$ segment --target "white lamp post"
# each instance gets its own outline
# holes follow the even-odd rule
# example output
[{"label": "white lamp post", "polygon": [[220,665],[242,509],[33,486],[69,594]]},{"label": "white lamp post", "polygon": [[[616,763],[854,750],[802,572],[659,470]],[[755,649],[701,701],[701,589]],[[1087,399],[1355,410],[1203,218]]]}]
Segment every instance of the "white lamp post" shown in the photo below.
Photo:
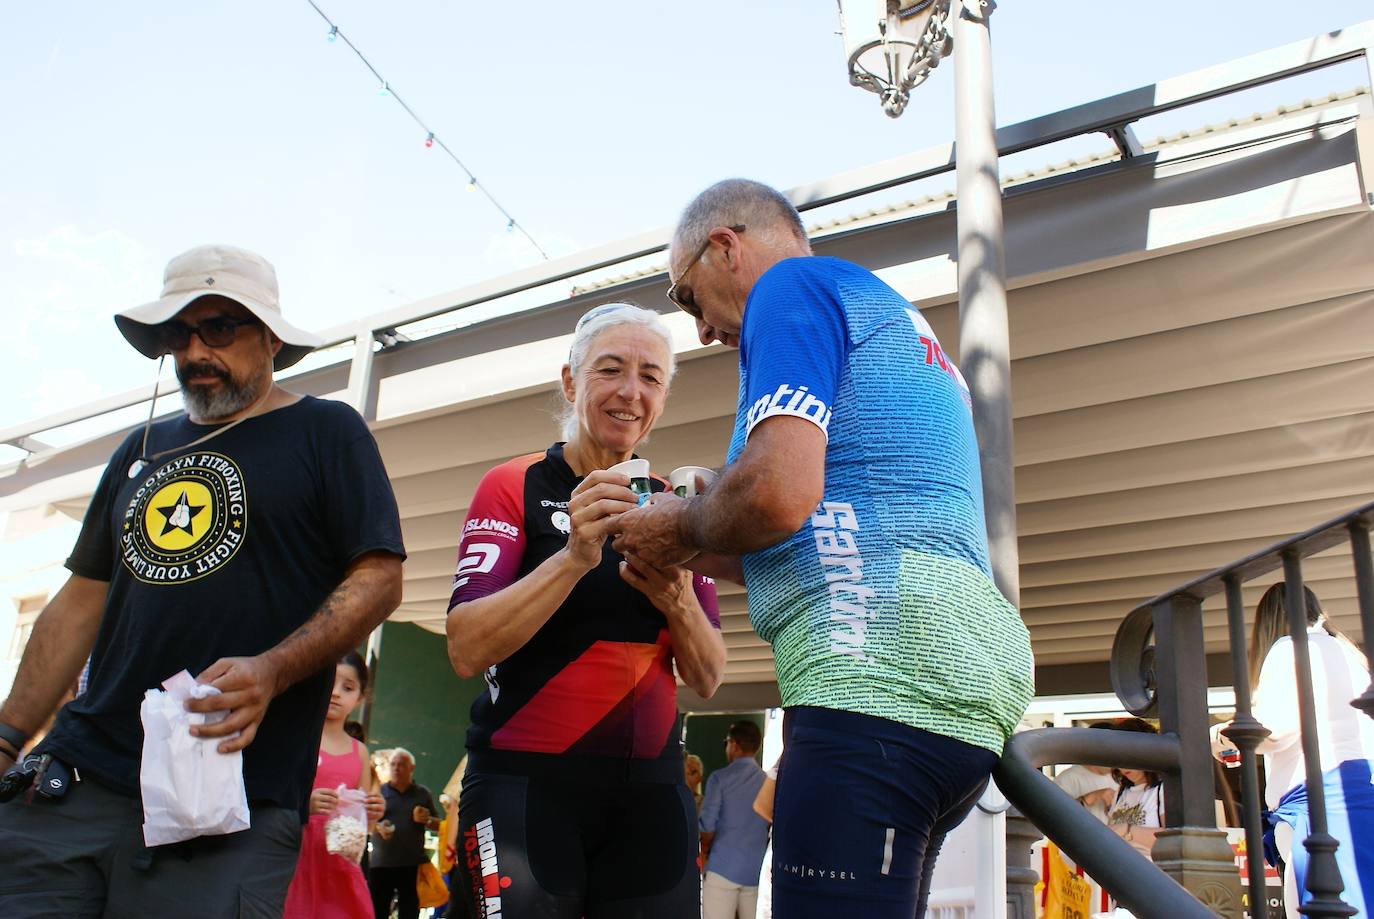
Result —
[{"label": "white lamp post", "polygon": [[1008,329],[1006,307],[1001,191],[998,175],[988,19],[995,5],[994,0],[839,0],[842,31],[851,84],[879,94],[885,113],[896,118],[905,110],[911,89],[923,81],[946,54],[954,53],[955,77],[958,273],[960,316],[960,367],[972,390],[974,422],[978,437],[991,561],[996,582],[1006,597],[1019,607],[1019,581],[1014,484]]}]

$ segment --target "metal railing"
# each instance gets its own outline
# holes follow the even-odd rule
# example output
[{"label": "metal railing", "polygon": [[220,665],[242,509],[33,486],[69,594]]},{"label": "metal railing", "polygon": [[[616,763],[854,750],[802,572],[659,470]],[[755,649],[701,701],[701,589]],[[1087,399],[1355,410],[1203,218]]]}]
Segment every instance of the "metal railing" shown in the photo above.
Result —
[{"label": "metal railing", "polygon": [[[1125,768],[1140,768],[1168,775],[1178,775],[1180,762],[1180,743],[1177,735],[1099,731],[1082,728],[1048,728],[1017,733],[1010,739],[994,774],[995,782],[1015,807],[1127,909],[1139,917],[1167,916],[1173,919],[1211,919],[1216,903],[1204,904],[1049,780],[1039,769],[1052,764],[1115,764]],[[1023,861],[1030,852],[1012,853],[1009,846],[1008,865],[1018,853]]]},{"label": "metal railing", "polygon": [[[1257,747],[1271,732],[1253,716],[1241,584],[1282,568],[1290,633],[1293,642],[1301,740],[1311,833],[1303,842],[1311,856],[1305,885],[1313,897],[1303,911],[1308,915],[1348,916],[1352,909],[1339,898],[1344,888],[1335,857],[1337,842],[1328,831],[1308,642],[1308,626],[1301,560],[1347,541],[1351,547],[1366,661],[1374,673],[1374,577],[1369,530],[1374,518],[1373,502],[1164,593],[1132,611],[1118,630],[1113,649],[1112,674],[1114,687],[1126,708],[1136,714],[1149,713],[1158,703],[1162,721],[1166,696],[1166,681],[1176,680],[1205,690],[1205,670],[1169,674],[1160,633],[1161,614],[1200,620],[1203,599],[1224,591],[1236,705],[1235,721],[1223,732],[1241,752],[1242,810],[1248,852],[1262,852]],[[1250,872],[1252,916],[1263,918],[1265,911],[1261,872]],[[1350,704],[1374,718],[1374,686],[1373,682]],[[1149,643],[1151,632],[1157,641],[1153,650]]]},{"label": "metal railing", "polygon": [[[1374,674],[1374,563],[1371,557],[1370,527],[1374,524],[1373,502],[1170,590],[1131,610],[1116,632],[1111,659],[1112,683],[1125,709],[1139,716],[1158,715],[1161,733],[1156,736],[1073,729],[1043,729],[1013,736],[994,775],[1009,800],[1128,909],[1140,916],[1205,916],[1209,909],[1236,913],[1217,881],[1176,865],[1166,872],[1143,858],[1039,772],[1044,765],[1080,763],[1147,769],[1163,774],[1166,827],[1201,837],[1216,833],[1202,605],[1208,597],[1224,592],[1236,704],[1235,720],[1223,733],[1241,752],[1242,820],[1250,859],[1248,909],[1251,919],[1265,919],[1268,909],[1262,866],[1261,791],[1257,747],[1270,733],[1252,712],[1242,584],[1282,568],[1289,630],[1293,645],[1310,833],[1302,843],[1310,854],[1305,886],[1312,897],[1302,910],[1307,916],[1349,916],[1354,910],[1340,898],[1344,887],[1335,855],[1339,842],[1329,834],[1308,643],[1308,624],[1301,560],[1347,542],[1351,548],[1366,661]],[[1374,718],[1373,681],[1351,705]],[[1218,850],[1217,867],[1230,856]]]}]

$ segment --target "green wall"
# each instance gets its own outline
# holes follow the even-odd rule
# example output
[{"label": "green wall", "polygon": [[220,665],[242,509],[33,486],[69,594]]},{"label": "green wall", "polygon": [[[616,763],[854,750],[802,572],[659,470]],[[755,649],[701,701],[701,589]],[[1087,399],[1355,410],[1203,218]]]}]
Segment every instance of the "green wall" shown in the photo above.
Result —
[{"label": "green wall", "polygon": [[701,757],[703,764],[703,793],[705,788],[705,779],[714,771],[727,765],[724,752],[724,743],[728,727],[735,722],[746,720],[756,722],[762,732],[765,728],[765,715],[761,710],[728,714],[691,714],[685,718],[685,739],[684,744],[686,751]]},{"label": "green wall", "polygon": [[373,750],[401,745],[415,754],[417,764],[415,781],[426,786],[437,797],[465,752],[464,742],[471,703],[478,693],[486,690],[482,677],[464,680],[455,674],[448,659],[445,638],[410,623],[387,623],[383,629],[380,658],[375,681],[368,747]]}]

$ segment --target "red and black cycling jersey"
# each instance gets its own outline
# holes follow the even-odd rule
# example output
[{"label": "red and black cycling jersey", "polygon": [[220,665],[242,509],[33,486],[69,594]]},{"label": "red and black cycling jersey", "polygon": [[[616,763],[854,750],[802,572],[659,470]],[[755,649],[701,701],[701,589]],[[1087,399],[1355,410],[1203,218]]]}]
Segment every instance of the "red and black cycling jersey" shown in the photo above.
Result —
[{"label": "red and black cycling jersey", "polygon": [[[670,635],[664,615],[619,575],[621,556],[606,543],[600,564],[582,577],[564,602],[522,648],[486,671],[487,690],[474,701],[467,738],[468,749],[640,759],[680,758],[680,737]],[[517,581],[566,545],[570,524],[566,506],[580,479],[565,462],[561,442],[541,453],[517,457],[489,471],[478,486],[463,529],[449,608],[496,592]],[[694,591],[710,623],[719,629],[719,617],[713,581],[695,575]],[[653,491],[662,491],[666,484],[654,477]]]}]

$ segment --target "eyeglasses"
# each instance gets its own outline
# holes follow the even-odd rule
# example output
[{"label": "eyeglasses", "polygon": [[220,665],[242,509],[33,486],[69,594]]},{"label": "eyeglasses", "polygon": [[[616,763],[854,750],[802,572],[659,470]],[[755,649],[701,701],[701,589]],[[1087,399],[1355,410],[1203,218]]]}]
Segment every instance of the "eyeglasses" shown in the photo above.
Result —
[{"label": "eyeglasses", "polygon": [[[685,298],[679,291],[679,287],[691,269],[702,258],[709,247],[711,241],[709,235],[693,257],[683,269],[677,280],[672,283],[668,289],[666,294],[669,300],[694,318],[701,319],[700,312],[695,304],[689,288]],[[743,224],[729,226],[730,230],[737,234],[744,232],[746,228]]]},{"label": "eyeglasses", "polygon": [[162,323],[158,326],[162,345],[167,351],[179,351],[188,347],[193,333],[208,347],[217,349],[229,346],[236,340],[239,328],[246,326],[255,326],[260,324],[258,320],[253,318],[236,318],[225,316],[212,316],[194,325],[175,320],[170,320]]}]

